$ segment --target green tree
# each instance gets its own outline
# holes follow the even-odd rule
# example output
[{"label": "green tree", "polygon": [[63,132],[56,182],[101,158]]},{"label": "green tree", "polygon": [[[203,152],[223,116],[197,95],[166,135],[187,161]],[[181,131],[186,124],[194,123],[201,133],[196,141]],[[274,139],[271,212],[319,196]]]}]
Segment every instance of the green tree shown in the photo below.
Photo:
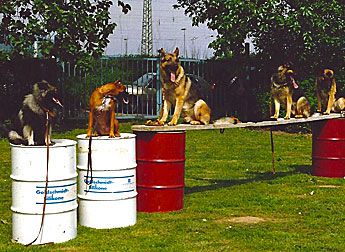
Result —
[{"label": "green tree", "polygon": [[[111,21],[109,11],[113,1],[107,0],[92,1],[88,0],[23,0],[19,1],[7,0],[0,0],[0,43],[10,46],[11,50],[2,51],[2,59],[5,53],[8,58],[32,56],[35,45],[37,45],[38,52],[44,57],[55,57],[61,60],[68,61],[86,66],[91,59],[101,56],[109,41],[108,38],[117,25]],[[128,5],[123,7],[123,2],[119,1],[118,6],[122,5],[122,10],[128,12]]]},{"label": "green tree", "polygon": [[206,23],[208,27],[218,32],[217,38],[209,45],[216,50],[216,56],[237,55],[243,51],[243,43],[246,38],[251,38],[257,53],[264,59],[277,63],[284,61],[292,61],[306,68],[305,70],[327,66],[338,68],[344,67],[345,49],[345,7],[344,0],[271,0],[265,1],[259,0],[177,0],[176,8],[185,8],[185,13],[192,17],[193,24]]}]

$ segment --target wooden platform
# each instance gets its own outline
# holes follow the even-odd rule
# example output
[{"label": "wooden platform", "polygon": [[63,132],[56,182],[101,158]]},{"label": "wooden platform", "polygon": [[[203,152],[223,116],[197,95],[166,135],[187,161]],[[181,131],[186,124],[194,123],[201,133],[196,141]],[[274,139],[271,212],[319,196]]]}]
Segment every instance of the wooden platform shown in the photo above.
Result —
[{"label": "wooden platform", "polygon": [[311,116],[313,117],[305,118],[298,119],[292,118],[288,120],[284,120],[283,118],[277,120],[256,122],[246,122],[235,124],[217,124],[201,125],[179,124],[175,126],[170,126],[166,125],[162,126],[156,126],[134,125],[132,127],[132,131],[149,131],[156,132],[160,131],[164,132],[171,131],[178,131],[199,130],[203,130],[226,129],[235,128],[258,127],[272,127],[282,125],[294,124],[303,123],[310,123],[323,120],[335,119],[345,117],[341,114],[333,113],[329,115]]}]

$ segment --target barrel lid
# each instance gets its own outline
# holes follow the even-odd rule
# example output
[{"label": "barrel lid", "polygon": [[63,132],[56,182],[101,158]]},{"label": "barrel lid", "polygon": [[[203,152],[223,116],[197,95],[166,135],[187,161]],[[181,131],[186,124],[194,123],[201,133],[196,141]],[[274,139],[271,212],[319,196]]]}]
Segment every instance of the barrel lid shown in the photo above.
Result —
[{"label": "barrel lid", "polygon": [[[135,134],[129,133],[120,133],[120,137],[110,138],[108,137],[110,136],[102,136],[92,137],[92,140],[103,140],[110,141],[126,139],[135,138],[136,136]],[[89,140],[88,136],[87,138],[85,133],[77,136],[77,139],[84,140]]]},{"label": "barrel lid", "polygon": [[[71,146],[75,146],[77,142],[73,140],[67,139],[54,139],[50,140],[55,144],[49,146],[49,148],[55,148]],[[44,145],[18,145],[10,143],[10,146],[14,148],[41,148],[43,149],[48,148]]]}]

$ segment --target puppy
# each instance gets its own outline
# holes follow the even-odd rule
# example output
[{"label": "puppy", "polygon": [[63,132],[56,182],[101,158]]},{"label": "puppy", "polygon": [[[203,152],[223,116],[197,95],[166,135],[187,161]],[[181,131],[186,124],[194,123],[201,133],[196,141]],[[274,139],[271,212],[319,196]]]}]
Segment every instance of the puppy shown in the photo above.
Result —
[{"label": "puppy", "polygon": [[166,53],[162,47],[159,51],[161,57],[160,62],[160,70],[163,94],[163,106],[160,112],[160,116],[157,122],[148,121],[145,125],[164,125],[167,120],[171,106],[175,106],[174,114],[171,120],[168,124],[170,126],[176,125],[179,118],[182,115],[184,122],[197,125],[200,124],[209,124],[211,116],[211,111],[205,101],[199,98],[201,97],[198,89],[194,87],[192,82],[189,77],[185,74],[184,70],[179,61],[179,50],[177,47],[173,53]]},{"label": "puppy", "polygon": [[337,99],[334,103],[331,110],[332,112],[339,113],[343,111],[345,111],[345,98],[343,97],[341,97]]},{"label": "puppy", "polygon": [[24,97],[22,106],[14,123],[14,129],[8,132],[8,138],[11,144],[38,145],[52,144],[50,137],[52,128],[50,122],[49,124],[47,140],[46,142],[46,131],[47,119],[51,120],[56,117],[58,107],[62,107],[62,105],[58,98],[57,88],[51,84],[44,80],[34,84],[32,92]]},{"label": "puppy", "polygon": [[118,121],[115,116],[116,102],[117,98],[126,104],[128,104],[128,93],[126,92],[126,88],[118,79],[117,81],[108,83],[101,86],[95,89],[92,94],[89,101],[90,107],[88,123],[87,137],[90,137],[92,133],[92,129],[94,129],[94,136],[103,135],[107,135],[111,138],[120,136]]},{"label": "puppy", "polygon": [[285,106],[286,110],[286,114],[284,119],[290,119],[292,114],[297,118],[306,117],[310,117],[310,106],[308,100],[301,90],[298,89],[299,87],[295,80],[293,76],[294,72],[291,68],[289,63],[282,65],[278,67],[278,71],[271,76],[271,95],[274,101],[275,109],[275,114],[270,118],[276,119],[279,117],[279,113],[281,104]]},{"label": "puppy", "polygon": [[325,114],[330,114],[330,113],[335,101],[336,87],[336,81],[334,77],[334,71],[330,69],[324,69],[320,75],[316,77],[316,83],[317,107],[317,112]]}]

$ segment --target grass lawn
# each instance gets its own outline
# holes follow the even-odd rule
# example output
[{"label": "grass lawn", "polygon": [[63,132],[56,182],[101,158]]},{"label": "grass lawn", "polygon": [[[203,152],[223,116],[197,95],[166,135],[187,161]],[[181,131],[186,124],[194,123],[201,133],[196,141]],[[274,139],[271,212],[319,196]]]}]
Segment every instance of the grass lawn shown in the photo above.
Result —
[{"label": "grass lawn", "polygon": [[[230,129],[221,134],[217,130],[201,131],[190,131],[186,133],[185,193],[183,210],[169,213],[137,213],[137,225],[119,229],[99,230],[78,226],[78,238],[62,244],[25,247],[11,242],[11,171],[10,148],[7,140],[0,140],[0,251],[20,251],[24,250],[41,251],[345,251],[345,208],[344,204],[345,182],[342,178],[334,179],[311,176],[311,134],[293,134],[274,132],[276,152],[276,175],[271,174],[271,160],[270,139],[268,131],[242,129]],[[75,139],[76,135],[85,133],[85,128],[53,135],[57,138]],[[120,132],[131,132],[129,124],[122,123]]]}]

